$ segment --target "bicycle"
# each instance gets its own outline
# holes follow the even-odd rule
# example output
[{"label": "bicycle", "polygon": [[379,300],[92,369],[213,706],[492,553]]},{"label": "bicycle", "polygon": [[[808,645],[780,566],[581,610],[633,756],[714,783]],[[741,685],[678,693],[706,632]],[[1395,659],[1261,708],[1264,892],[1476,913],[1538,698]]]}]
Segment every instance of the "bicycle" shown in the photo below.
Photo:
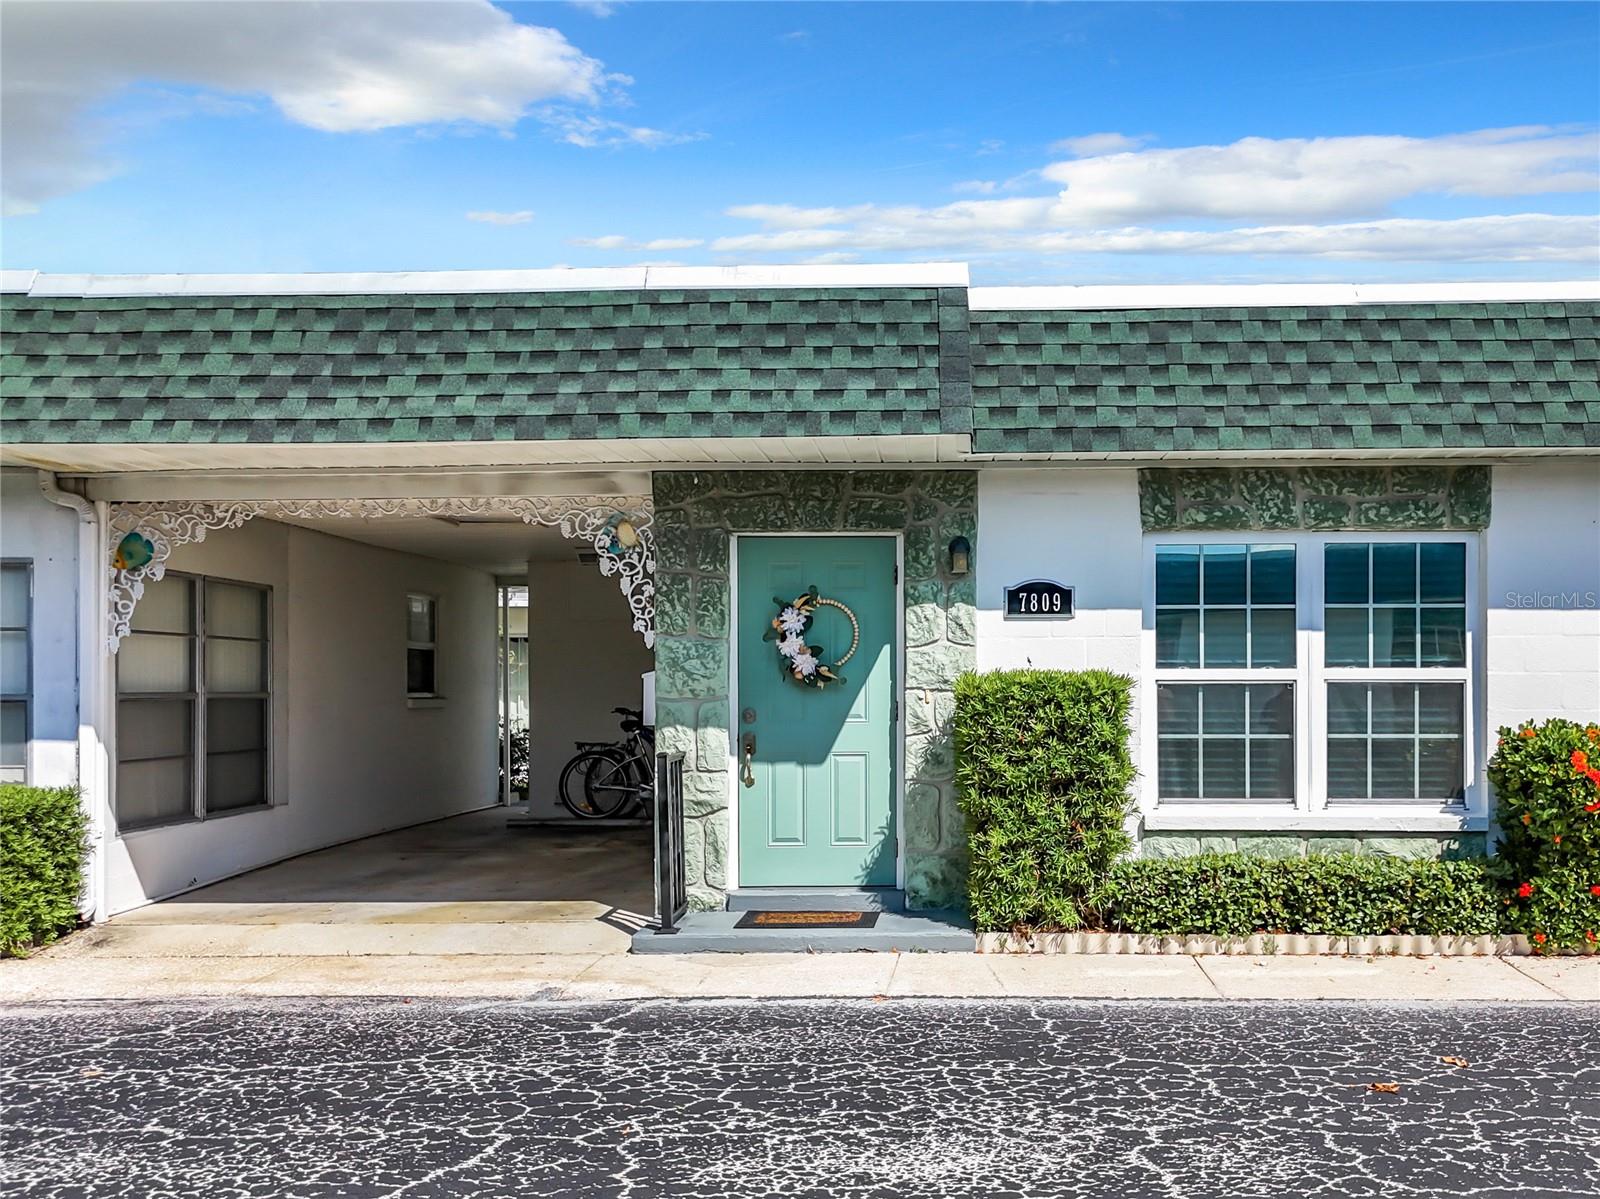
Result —
[{"label": "bicycle", "polygon": [[642,712],[626,708],[613,708],[613,712],[621,717],[622,739],[611,743],[577,742],[578,753],[565,764],[560,778],[559,793],[563,805],[576,816],[583,819],[614,817],[649,817],[654,783],[654,729],[643,723]]}]

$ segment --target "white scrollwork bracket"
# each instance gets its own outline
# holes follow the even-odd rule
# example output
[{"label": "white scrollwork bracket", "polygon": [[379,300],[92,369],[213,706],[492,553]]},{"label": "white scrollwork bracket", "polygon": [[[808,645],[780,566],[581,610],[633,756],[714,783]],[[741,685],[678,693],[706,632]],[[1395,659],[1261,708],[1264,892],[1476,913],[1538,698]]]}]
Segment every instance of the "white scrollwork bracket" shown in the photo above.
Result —
[{"label": "white scrollwork bracket", "polygon": [[[143,502],[112,505],[108,649],[114,654],[130,629],[133,612],[149,581],[161,580],[174,547],[204,540],[209,531],[238,528],[254,517],[285,520],[334,518],[372,519],[410,517],[456,518],[502,516],[534,525],[557,527],[566,538],[586,540],[594,549],[602,576],[615,576],[630,608],[633,629],[641,634],[647,648],[654,648],[655,564],[651,499],[639,496],[530,497],[520,496],[426,499],[271,500],[215,502]],[[123,541],[136,533],[143,541],[134,540],[124,552]]]}]

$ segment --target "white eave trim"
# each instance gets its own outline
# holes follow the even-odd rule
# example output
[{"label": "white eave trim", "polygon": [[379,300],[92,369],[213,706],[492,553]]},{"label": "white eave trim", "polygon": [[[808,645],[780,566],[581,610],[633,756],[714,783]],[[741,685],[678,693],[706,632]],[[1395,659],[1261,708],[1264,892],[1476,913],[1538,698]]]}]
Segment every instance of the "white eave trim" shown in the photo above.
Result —
[{"label": "white eave trim", "polygon": [[160,274],[138,275],[52,274],[9,270],[0,281],[6,290],[44,297],[79,297],[397,294],[467,294],[601,290],[643,290],[777,288],[925,287],[967,288],[970,277],[965,263],[914,263],[789,266],[669,267],[277,274]]},{"label": "white eave trim", "polygon": [[1546,282],[1477,282],[1398,284],[1337,284],[1034,286],[979,287],[969,289],[969,307],[973,310],[1126,310],[1176,308],[1321,307],[1387,303],[1600,301],[1600,281],[1581,280]]}]

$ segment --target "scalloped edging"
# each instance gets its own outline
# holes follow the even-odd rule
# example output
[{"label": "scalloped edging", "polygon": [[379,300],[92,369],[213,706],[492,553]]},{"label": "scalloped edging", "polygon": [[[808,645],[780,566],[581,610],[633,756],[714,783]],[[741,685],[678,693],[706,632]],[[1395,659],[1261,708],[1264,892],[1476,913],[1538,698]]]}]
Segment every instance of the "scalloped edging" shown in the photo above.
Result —
[{"label": "scalloped edging", "polygon": [[1248,955],[1363,956],[1531,956],[1533,948],[1525,936],[1440,936],[1406,935],[1355,936],[1291,934],[1257,934],[1237,939],[1202,935],[1155,935],[1077,931],[1022,934],[987,932],[978,934],[978,953],[992,954]]}]

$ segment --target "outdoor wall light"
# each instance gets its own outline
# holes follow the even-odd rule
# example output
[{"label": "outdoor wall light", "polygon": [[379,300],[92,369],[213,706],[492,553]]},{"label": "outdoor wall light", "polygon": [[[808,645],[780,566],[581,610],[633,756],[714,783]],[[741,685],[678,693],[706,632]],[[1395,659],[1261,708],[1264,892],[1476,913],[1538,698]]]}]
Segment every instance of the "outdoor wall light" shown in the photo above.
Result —
[{"label": "outdoor wall light", "polygon": [[971,544],[965,536],[958,536],[949,543],[948,551],[949,555],[949,573],[956,577],[968,575],[971,568]]}]

